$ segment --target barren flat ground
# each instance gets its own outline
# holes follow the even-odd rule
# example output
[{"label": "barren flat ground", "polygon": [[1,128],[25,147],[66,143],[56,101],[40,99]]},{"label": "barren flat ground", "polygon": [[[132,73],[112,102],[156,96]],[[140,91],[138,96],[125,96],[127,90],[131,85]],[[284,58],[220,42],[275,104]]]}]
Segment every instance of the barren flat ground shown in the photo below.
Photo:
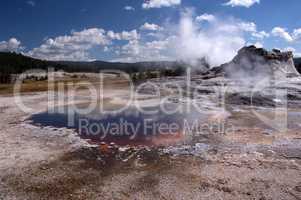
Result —
[{"label": "barren flat ground", "polygon": [[[96,199],[197,199],[257,199],[264,200],[281,199],[290,200],[301,199],[301,138],[299,130],[290,130],[285,133],[270,134],[264,127],[253,125],[258,123],[246,112],[237,112],[228,119],[235,123],[245,122],[247,124],[229,134],[221,135],[208,134],[196,139],[192,144],[153,148],[147,147],[134,147],[120,148],[116,151],[105,154],[96,146],[91,145],[78,137],[73,129],[33,126],[25,120],[32,114],[47,110],[47,92],[36,92],[23,94],[22,97],[24,104],[31,108],[31,113],[24,113],[15,104],[13,96],[0,96],[0,199]],[[117,86],[109,88],[104,92],[107,99],[107,106],[120,101],[128,96],[128,92]],[[87,91],[82,90],[75,101],[67,103],[80,103],[85,101]],[[148,100],[141,98],[142,103]],[[67,102],[61,102],[62,106]],[[215,120],[214,116],[209,120]]]}]

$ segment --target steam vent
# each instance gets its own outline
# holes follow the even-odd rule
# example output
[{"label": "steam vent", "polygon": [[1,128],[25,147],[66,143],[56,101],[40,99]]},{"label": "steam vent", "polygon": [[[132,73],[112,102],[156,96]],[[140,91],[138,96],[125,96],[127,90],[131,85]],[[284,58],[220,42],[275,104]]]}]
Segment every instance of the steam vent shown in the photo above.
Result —
[{"label": "steam vent", "polygon": [[262,48],[257,48],[254,46],[249,46],[241,49],[231,62],[224,64],[219,67],[213,69],[214,73],[223,75],[230,78],[249,78],[253,79],[258,78],[268,77],[272,79],[276,79],[288,77],[294,77],[300,75],[296,69],[294,64],[292,52],[281,52],[280,50],[274,49],[272,51],[268,51]]}]

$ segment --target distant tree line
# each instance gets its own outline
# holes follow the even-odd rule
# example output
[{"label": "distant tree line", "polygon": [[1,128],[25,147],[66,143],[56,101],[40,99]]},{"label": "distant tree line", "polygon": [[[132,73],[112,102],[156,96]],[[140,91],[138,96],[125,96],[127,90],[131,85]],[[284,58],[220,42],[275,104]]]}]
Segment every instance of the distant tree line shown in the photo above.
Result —
[{"label": "distant tree line", "polygon": [[294,60],[295,66],[299,73],[301,74],[301,58],[295,58]]},{"label": "distant tree line", "polygon": [[148,79],[158,78],[163,77],[171,77],[180,76],[184,74],[185,73],[185,69],[181,67],[177,67],[173,69],[168,69],[150,70],[142,71],[135,73],[131,73],[131,77],[134,82],[138,81],[142,81]]},{"label": "distant tree line", "polygon": [[185,64],[181,62],[150,62],[128,63],[115,63],[99,61],[89,62],[80,62],[58,61],[48,61],[36,59],[21,54],[6,52],[0,52],[0,83],[10,83],[12,80],[11,75],[20,74],[28,70],[37,69],[47,70],[48,68],[52,68],[56,71],[62,70],[66,72],[73,73],[77,72],[96,73],[100,72],[102,70],[120,70],[130,74],[135,80],[141,80],[145,78],[151,78],[159,76],[177,76],[183,74],[185,70]]}]

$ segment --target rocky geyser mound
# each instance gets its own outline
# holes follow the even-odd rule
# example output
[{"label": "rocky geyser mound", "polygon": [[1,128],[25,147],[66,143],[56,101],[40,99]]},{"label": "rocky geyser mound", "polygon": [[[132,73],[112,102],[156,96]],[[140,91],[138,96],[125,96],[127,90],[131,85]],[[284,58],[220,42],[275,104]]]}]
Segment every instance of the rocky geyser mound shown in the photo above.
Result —
[{"label": "rocky geyser mound", "polygon": [[276,79],[295,76],[299,76],[299,74],[295,67],[292,52],[283,52],[275,49],[271,51],[268,51],[262,48],[257,48],[254,46],[249,46],[241,49],[231,62],[222,65],[218,67],[213,68],[210,72],[216,75],[222,75],[229,78],[240,79],[251,79],[251,80],[264,78],[268,77],[272,79]]}]

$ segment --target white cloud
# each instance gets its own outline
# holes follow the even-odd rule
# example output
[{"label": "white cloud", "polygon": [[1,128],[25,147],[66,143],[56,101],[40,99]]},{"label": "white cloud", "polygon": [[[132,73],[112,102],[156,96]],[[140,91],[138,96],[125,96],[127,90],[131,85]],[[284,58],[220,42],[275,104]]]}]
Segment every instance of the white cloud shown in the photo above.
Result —
[{"label": "white cloud", "polygon": [[[256,38],[257,39],[261,39],[261,40],[270,36],[269,34],[264,31],[258,31],[257,29],[257,25],[253,22],[246,22],[237,20],[233,20],[233,22],[231,23],[225,23],[220,26],[221,27],[216,27],[218,31],[235,32],[241,31],[243,32],[250,33],[252,37]],[[211,23],[215,23],[217,21],[217,17],[213,15],[207,14],[203,14],[203,15],[196,17],[196,21],[199,22],[203,21],[207,21]]]},{"label": "white cloud", "polygon": [[121,46],[116,52],[118,58],[113,61],[117,61],[130,62],[149,61],[162,61],[173,60],[176,58],[174,57],[169,57],[168,51],[172,48],[168,45],[171,45],[170,38],[166,38],[165,40],[157,40],[151,41],[149,42],[136,40],[130,41],[125,45]]},{"label": "white cloud", "polygon": [[296,28],[293,32],[293,36],[294,40],[297,40],[301,38],[301,28],[297,29]]},{"label": "white cloud", "polygon": [[113,61],[125,61],[129,62],[163,60],[182,60],[190,62],[191,64],[195,64],[197,60],[205,57],[212,66],[216,66],[229,61],[236,55],[238,50],[246,44],[243,35],[243,31],[238,24],[242,21],[236,20],[228,20],[216,18],[212,24],[211,22],[205,27],[200,27],[199,23],[193,18],[191,13],[185,13],[178,24],[165,24],[166,26],[161,32],[160,37],[155,37],[155,40],[149,41],[148,33],[146,34],[141,34],[141,37],[137,40],[130,40],[127,44],[119,46],[114,46],[116,57]]},{"label": "white cloud", "polygon": [[[220,26],[221,27],[215,27],[220,31],[232,32],[234,33],[240,31],[248,33],[254,38],[263,40],[265,38],[269,37],[270,35],[264,31],[258,31],[257,29],[257,25],[253,22],[248,22],[236,20],[233,20],[232,23],[225,23]],[[203,21],[207,21],[211,23],[215,23],[217,21],[217,17],[213,15],[209,14],[203,14],[203,15],[196,17],[196,21],[199,22]]]},{"label": "white cloud", "polygon": [[105,46],[103,50],[105,51],[103,52],[109,52],[110,50],[111,49],[107,46]]},{"label": "white cloud", "polygon": [[251,22],[242,22],[237,25],[241,28],[240,29],[246,32],[257,32],[257,27],[255,23]]},{"label": "white cloud", "polygon": [[235,7],[239,6],[246,7],[248,8],[257,3],[259,4],[260,2],[260,0],[230,0],[230,1],[224,4],[225,5]]},{"label": "white cloud", "polygon": [[21,42],[15,38],[12,38],[7,41],[1,41],[0,44],[0,51],[9,52],[21,50],[24,48],[21,46]]},{"label": "white cloud", "polygon": [[105,52],[110,51],[109,45],[112,45],[113,40],[124,40],[131,41],[138,40],[140,36],[136,30],[128,31],[123,31],[119,33],[116,33],[112,31],[107,32],[103,29],[97,28],[91,28],[76,32],[71,32],[71,35],[60,36],[52,39],[52,38],[48,39],[39,47],[32,50],[27,53],[27,55],[37,58],[49,60],[65,60],[80,61],[91,60],[89,53],[92,48],[98,47],[102,47]]},{"label": "white cloud", "polygon": [[131,6],[126,6],[125,5],[124,10],[131,11],[135,11],[135,8]]},{"label": "white cloud", "polygon": [[26,3],[31,6],[34,7],[36,5],[35,1],[29,0],[26,2]]},{"label": "white cloud", "polygon": [[154,31],[162,30],[163,28],[156,24],[152,24],[147,22],[140,27],[141,30]]},{"label": "white cloud", "polygon": [[141,48],[139,44],[139,41],[137,40],[132,40],[134,41],[129,41],[129,43],[121,47],[121,55],[124,55],[129,58],[134,57],[142,56],[142,51],[140,54],[140,48]]},{"label": "white cloud", "polygon": [[268,38],[270,35],[271,34],[264,32],[266,31],[262,31],[258,32],[253,32],[252,35],[254,37],[260,39]]},{"label": "white cloud", "polygon": [[200,22],[205,21],[211,22],[215,20],[216,19],[214,15],[208,14],[206,13],[202,15],[196,17],[196,21]]},{"label": "white cloud", "polygon": [[263,48],[264,47],[263,43],[259,42],[255,42],[257,43],[247,43],[247,46],[253,45],[257,47],[258,48]]},{"label": "white cloud", "polygon": [[285,28],[280,27],[277,27],[273,28],[272,32],[271,32],[273,36],[282,38],[286,40],[288,42],[293,42],[294,40],[294,38],[289,34],[291,33],[287,32]]},{"label": "white cloud", "polygon": [[[40,46],[28,52],[27,55],[39,58],[51,60],[92,60],[89,54],[93,48],[109,53],[113,60],[133,62],[138,61],[175,60],[195,61],[201,58],[206,58],[213,67],[229,61],[236,55],[238,50],[246,44],[255,44],[258,48],[263,46],[264,39],[270,35],[264,31],[258,31],[255,22],[246,22],[238,19],[221,17],[208,14],[204,14],[196,17],[191,10],[187,10],[181,17],[178,23],[165,22],[164,25],[160,24],[146,23],[134,30],[117,32],[104,30],[99,28],[92,28],[77,32],[72,32],[68,35],[48,39]],[[287,33],[292,40],[301,36],[301,29],[297,29],[291,34]],[[285,33],[285,29],[277,28],[272,33],[283,36],[286,34],[280,34],[282,29]],[[200,23],[198,23],[203,21],[207,21],[206,26]],[[1,42],[2,46],[5,43]]]},{"label": "white cloud", "polygon": [[115,33],[114,31],[108,31],[107,33],[107,37],[108,35],[109,39],[114,40],[138,40],[140,36],[137,31],[138,30],[133,30],[131,31],[123,31],[119,33]]},{"label": "white cloud", "polygon": [[129,32],[125,31],[124,31],[120,33],[122,40],[138,40],[140,36],[139,35],[137,31],[138,30],[133,30]]},{"label": "white cloud", "polygon": [[238,25],[240,29],[244,31],[244,32],[248,32],[251,33],[251,36],[257,39],[261,39],[261,40],[270,36],[269,34],[264,31],[258,31],[257,29],[257,25],[253,22],[240,22]]},{"label": "white cloud", "polygon": [[89,54],[88,50],[96,46],[101,46],[109,44],[111,42],[107,38],[103,29],[93,28],[90,29],[86,29],[82,31],[78,32],[73,32],[68,36],[60,36],[53,39],[51,38],[46,40],[46,42],[39,47],[32,50],[27,53],[29,55],[33,57],[50,60],[75,60],[73,61],[89,60]]},{"label": "white cloud", "polygon": [[147,42],[146,44],[146,48],[156,50],[165,50],[169,44],[169,41],[168,40],[165,40],[161,41],[155,41]]},{"label": "white cloud", "polygon": [[[192,13],[188,11],[188,13],[183,14],[179,23],[180,24],[167,24],[157,37],[156,34],[155,40],[149,41],[149,33],[145,34],[142,31],[141,36],[138,40],[130,40],[127,44],[122,46],[115,51],[119,61],[126,61],[131,62],[153,60],[184,60],[189,62],[195,64],[198,59],[205,57],[212,66],[216,66],[229,61],[236,55],[238,50],[246,44],[245,36],[248,38],[244,33],[249,33],[251,37],[254,33],[261,36],[255,37],[259,39],[269,36],[265,31],[258,32],[257,29],[256,24],[251,22],[244,22],[240,20],[231,18],[221,19],[220,17],[214,16],[214,20],[209,20],[208,26],[200,26],[199,22],[208,18],[209,14],[205,15],[197,20],[194,18]],[[258,47],[263,47],[263,41],[259,41],[254,44]]]},{"label": "white cloud", "polygon": [[301,28],[297,29],[293,29],[295,30],[291,33],[287,31],[287,29],[280,27],[276,27],[272,30],[271,34],[276,37],[279,37],[287,41],[288,42],[295,42],[300,40],[301,38]]},{"label": "white cloud", "polygon": [[179,5],[181,4],[181,0],[144,0],[146,1],[142,4],[142,8],[146,9],[155,8],[170,7],[174,6]]}]

